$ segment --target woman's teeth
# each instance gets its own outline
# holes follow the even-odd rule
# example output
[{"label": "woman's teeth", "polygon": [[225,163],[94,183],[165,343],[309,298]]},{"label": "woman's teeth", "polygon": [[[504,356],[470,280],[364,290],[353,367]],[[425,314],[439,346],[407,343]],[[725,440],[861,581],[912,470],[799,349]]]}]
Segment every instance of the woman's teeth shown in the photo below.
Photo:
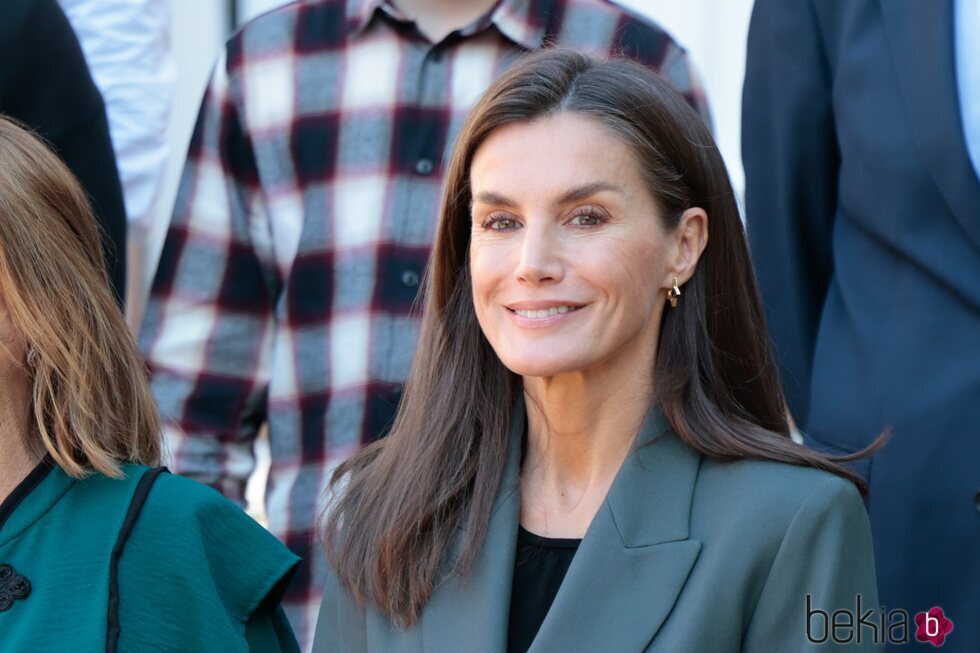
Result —
[{"label": "woman's teeth", "polygon": [[514,310],[518,315],[527,318],[544,318],[577,310],[578,307],[568,306],[558,306],[547,309],[537,310]]}]

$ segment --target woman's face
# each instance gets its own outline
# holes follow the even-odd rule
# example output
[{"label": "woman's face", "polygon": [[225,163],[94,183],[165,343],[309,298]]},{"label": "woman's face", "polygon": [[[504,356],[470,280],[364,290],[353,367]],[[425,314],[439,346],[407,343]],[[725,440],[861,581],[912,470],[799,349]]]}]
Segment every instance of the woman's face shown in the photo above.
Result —
[{"label": "woman's face", "polygon": [[652,367],[664,303],[678,249],[677,241],[662,229],[658,208],[640,175],[634,152],[595,121],[572,113],[507,126],[492,133],[474,154],[470,180],[473,197],[470,261],[475,310],[483,332],[505,366],[523,376],[548,377],[620,365]]}]

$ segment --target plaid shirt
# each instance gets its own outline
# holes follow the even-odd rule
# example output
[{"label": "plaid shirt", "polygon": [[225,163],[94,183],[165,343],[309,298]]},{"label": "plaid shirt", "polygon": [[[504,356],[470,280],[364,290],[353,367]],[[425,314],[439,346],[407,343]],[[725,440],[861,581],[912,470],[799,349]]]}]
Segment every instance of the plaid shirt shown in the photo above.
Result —
[{"label": "plaid shirt", "polygon": [[242,504],[245,484],[254,467],[253,442],[263,423],[268,425],[272,459],[265,500],[270,529],[304,560],[283,603],[304,648],[310,648],[325,567],[315,530],[318,502],[333,466],[385,431],[392,419],[416,344],[418,318],[410,313],[434,236],[447,150],[476,97],[522,52],[552,43],[604,55],[625,53],[661,72],[707,117],[705,102],[683,50],[655,25],[602,0],[501,0],[487,15],[432,46],[398,10],[378,0],[320,0],[293,3],[257,18],[231,39],[210,80],[191,142],[173,218],[156,275],[141,335],[175,470],[209,484]]}]

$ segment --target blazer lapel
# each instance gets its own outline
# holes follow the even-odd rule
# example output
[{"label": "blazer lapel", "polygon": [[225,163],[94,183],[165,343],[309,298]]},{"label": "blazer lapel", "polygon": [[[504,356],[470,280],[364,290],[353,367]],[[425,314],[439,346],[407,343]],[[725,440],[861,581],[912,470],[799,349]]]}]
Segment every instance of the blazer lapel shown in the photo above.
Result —
[{"label": "blazer lapel", "polygon": [[[423,613],[421,621],[423,648],[426,653],[459,653],[463,652],[502,653],[506,650],[510,600],[520,509],[518,487],[520,455],[526,417],[524,405],[521,400],[515,408],[510,427],[508,460],[481,551],[469,573],[464,576],[455,574],[437,589]],[[462,541],[462,529],[458,542]]]},{"label": "blazer lapel", "polygon": [[701,456],[684,445],[673,435],[658,408],[654,408],[648,415],[638,437],[636,449],[626,460],[580,546],[529,653],[578,650],[641,651],[647,647],[670,612],[700,552],[700,541],[688,539],[688,528],[693,491]]},{"label": "blazer lapel", "polygon": [[879,4],[904,101],[910,112],[916,142],[921,155],[952,211],[972,240],[980,246],[980,188],[980,183],[969,159],[964,138],[955,75],[953,2],[895,2],[891,0],[880,0]]}]

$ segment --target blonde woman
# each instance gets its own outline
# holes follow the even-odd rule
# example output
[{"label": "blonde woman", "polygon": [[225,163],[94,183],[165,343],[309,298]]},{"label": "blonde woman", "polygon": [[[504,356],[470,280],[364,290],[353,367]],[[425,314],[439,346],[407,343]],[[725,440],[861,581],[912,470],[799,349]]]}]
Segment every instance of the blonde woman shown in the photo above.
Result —
[{"label": "blonde woman", "polygon": [[289,651],[298,649],[277,600],[298,560],[286,548],[217,492],[157,468],[161,452],[157,417],[143,368],[105,276],[99,237],[85,194],[63,164],[34,136],[0,116],[0,651]]}]

